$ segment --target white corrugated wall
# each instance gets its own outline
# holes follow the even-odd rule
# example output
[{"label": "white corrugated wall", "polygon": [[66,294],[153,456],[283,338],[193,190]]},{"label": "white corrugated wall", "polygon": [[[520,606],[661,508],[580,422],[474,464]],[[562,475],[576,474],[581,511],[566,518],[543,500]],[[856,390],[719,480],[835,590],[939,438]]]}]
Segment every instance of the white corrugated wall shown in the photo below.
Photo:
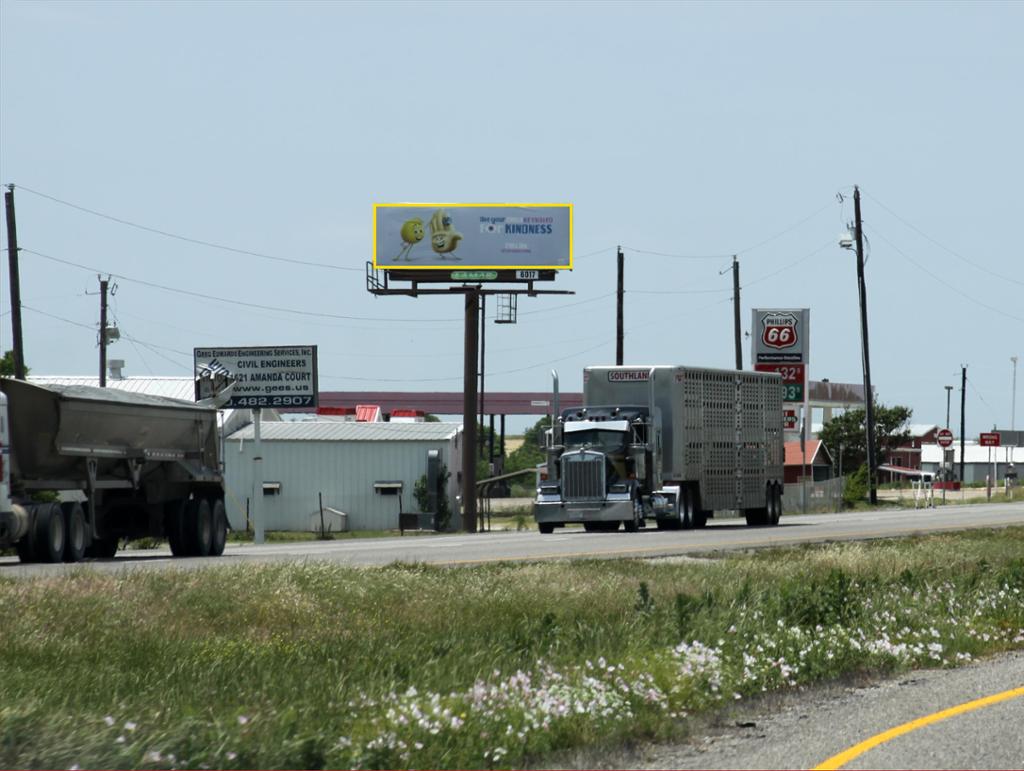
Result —
[{"label": "white corrugated wall", "polygon": [[[265,530],[310,531],[320,529],[318,493],[322,493],[324,506],[348,513],[348,530],[377,530],[398,528],[399,497],[375,493],[374,483],[380,481],[402,481],[402,511],[419,511],[412,493],[415,483],[426,472],[428,450],[439,450],[442,462],[452,474],[449,484],[450,509],[455,512],[455,480],[460,460],[456,437],[446,440],[315,441],[261,440],[261,452],[264,483],[281,483],[280,495],[265,495],[261,498]],[[245,527],[247,502],[256,492],[253,487],[253,442],[230,439],[225,442],[225,471],[226,505],[231,528],[240,530]],[[325,513],[325,523],[337,531],[337,518]]]}]

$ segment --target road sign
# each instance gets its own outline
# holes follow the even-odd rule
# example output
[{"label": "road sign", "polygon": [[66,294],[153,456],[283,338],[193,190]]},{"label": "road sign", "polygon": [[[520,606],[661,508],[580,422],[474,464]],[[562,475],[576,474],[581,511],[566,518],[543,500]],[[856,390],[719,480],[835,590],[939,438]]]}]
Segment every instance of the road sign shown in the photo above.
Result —
[{"label": "road sign", "polygon": [[754,363],[755,371],[770,372],[776,372],[782,376],[784,391],[783,401],[788,402],[803,402],[806,372],[804,364],[770,363]]},{"label": "road sign", "polygon": [[789,409],[783,411],[783,429],[789,431],[797,430],[797,421],[796,410],[787,410]]},{"label": "road sign", "polygon": [[936,437],[937,443],[944,448],[951,446],[954,441],[953,433],[948,429],[941,429],[937,432]]},{"label": "road sign", "polygon": [[222,406],[229,408],[259,408],[316,407],[318,394],[317,363],[317,346],[280,346],[275,347],[225,348],[194,348],[194,368],[197,379],[203,372],[224,374],[233,378],[235,382],[230,400]]},{"label": "road sign", "polygon": [[997,432],[980,433],[980,438],[979,445],[985,447],[1000,447],[1000,434]]}]

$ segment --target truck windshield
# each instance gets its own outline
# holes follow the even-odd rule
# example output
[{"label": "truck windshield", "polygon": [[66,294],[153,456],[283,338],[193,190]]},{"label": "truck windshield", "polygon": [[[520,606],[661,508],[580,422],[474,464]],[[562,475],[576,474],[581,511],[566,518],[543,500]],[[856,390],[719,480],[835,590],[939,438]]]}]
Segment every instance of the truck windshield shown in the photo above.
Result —
[{"label": "truck windshield", "polygon": [[595,429],[567,432],[564,439],[565,444],[567,448],[577,449],[585,447],[603,452],[607,454],[623,452],[626,439],[626,433],[619,431]]}]

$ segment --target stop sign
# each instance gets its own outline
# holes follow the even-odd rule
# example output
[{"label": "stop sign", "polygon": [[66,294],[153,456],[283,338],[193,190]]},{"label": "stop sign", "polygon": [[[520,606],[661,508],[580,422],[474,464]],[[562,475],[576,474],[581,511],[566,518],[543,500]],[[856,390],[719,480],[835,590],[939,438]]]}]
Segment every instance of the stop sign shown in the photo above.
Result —
[{"label": "stop sign", "polygon": [[954,437],[952,433],[949,429],[941,429],[936,433],[937,442],[941,447],[945,448],[953,445]]}]

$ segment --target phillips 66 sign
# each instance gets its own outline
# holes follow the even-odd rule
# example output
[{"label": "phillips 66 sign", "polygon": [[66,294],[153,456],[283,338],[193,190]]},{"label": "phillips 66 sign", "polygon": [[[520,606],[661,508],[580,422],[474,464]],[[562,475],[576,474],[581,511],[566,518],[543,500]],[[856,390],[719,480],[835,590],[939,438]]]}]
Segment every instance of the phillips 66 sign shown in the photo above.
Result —
[{"label": "phillips 66 sign", "polygon": [[754,370],[776,372],[782,375],[785,389],[784,402],[802,402],[807,384],[806,374],[809,349],[809,309],[754,309],[752,328]]}]

